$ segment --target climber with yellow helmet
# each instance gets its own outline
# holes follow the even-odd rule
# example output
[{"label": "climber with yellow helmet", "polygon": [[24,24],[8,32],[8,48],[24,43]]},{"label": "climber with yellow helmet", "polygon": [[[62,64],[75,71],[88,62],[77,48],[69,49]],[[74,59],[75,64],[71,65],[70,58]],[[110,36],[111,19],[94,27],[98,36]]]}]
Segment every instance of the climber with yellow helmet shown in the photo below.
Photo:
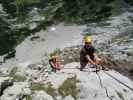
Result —
[{"label": "climber with yellow helmet", "polygon": [[93,42],[92,37],[88,36],[85,36],[83,40],[84,44],[84,45],[80,52],[80,69],[82,72],[83,68],[85,68],[88,63],[93,64],[91,65],[96,65],[101,63],[102,60],[97,56],[95,52],[96,52],[96,50],[92,45],[92,40]]},{"label": "climber with yellow helmet", "polygon": [[60,56],[55,55],[51,55],[49,61],[49,63],[51,67],[53,72],[57,72],[56,71],[61,69],[63,66],[60,62],[59,57]]}]

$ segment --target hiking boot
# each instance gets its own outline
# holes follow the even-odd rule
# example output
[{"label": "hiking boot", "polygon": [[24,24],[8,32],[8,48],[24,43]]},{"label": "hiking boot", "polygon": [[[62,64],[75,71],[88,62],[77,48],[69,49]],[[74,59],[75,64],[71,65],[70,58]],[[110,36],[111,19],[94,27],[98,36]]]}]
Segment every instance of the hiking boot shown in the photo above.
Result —
[{"label": "hiking boot", "polygon": [[102,70],[108,71],[109,69],[110,68],[104,67],[102,65]]}]

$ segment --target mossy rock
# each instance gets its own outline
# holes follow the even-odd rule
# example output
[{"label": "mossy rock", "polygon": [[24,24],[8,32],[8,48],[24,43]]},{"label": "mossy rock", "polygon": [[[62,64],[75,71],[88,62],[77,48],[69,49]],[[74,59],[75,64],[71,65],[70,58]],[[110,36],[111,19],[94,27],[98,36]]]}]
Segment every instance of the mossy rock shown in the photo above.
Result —
[{"label": "mossy rock", "polygon": [[22,82],[26,80],[26,76],[18,74],[17,71],[18,73],[18,67],[14,67],[14,69],[13,67],[9,74],[9,76],[13,78],[13,81],[18,82]]},{"label": "mossy rock", "polygon": [[75,76],[71,78],[69,78],[66,80],[64,82],[58,89],[59,94],[64,98],[65,97],[70,95],[76,100],[77,100],[78,96],[78,94],[80,91],[77,87],[77,85],[76,84],[80,81],[76,79],[76,76]]},{"label": "mossy rock", "polygon": [[18,75],[20,74],[16,74],[13,76],[13,80],[17,82],[24,82],[26,80],[26,76]]},{"label": "mossy rock", "polygon": [[13,67],[10,72],[9,75],[10,76],[12,77],[18,70],[18,67]]},{"label": "mossy rock", "polygon": [[32,96],[30,95],[26,95],[25,98],[25,100],[32,100]]},{"label": "mossy rock", "polygon": [[121,100],[126,100],[121,92],[116,91],[116,92],[118,96]]},{"label": "mossy rock", "polygon": [[31,90],[34,91],[44,91],[50,95],[54,98],[57,96],[56,89],[52,87],[52,84],[51,83],[45,84],[33,83],[31,87]]}]

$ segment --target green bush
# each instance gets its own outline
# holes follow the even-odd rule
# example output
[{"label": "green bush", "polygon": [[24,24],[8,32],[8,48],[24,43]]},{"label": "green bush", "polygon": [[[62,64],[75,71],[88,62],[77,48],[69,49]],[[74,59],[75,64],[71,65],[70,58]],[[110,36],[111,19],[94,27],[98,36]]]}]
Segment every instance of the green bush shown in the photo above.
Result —
[{"label": "green bush", "polygon": [[56,97],[56,89],[53,88],[51,83],[45,84],[41,84],[33,83],[31,89],[33,91],[45,91],[46,92],[54,98]]},{"label": "green bush", "polygon": [[77,88],[76,83],[79,82],[76,78],[76,76],[75,76],[71,78],[69,78],[66,80],[64,82],[58,89],[59,94],[63,97],[65,97],[69,95],[70,95],[76,100],[77,100],[78,96],[78,94],[80,90]]},{"label": "green bush", "polygon": [[32,100],[32,97],[30,95],[26,95],[25,98],[27,100]]}]

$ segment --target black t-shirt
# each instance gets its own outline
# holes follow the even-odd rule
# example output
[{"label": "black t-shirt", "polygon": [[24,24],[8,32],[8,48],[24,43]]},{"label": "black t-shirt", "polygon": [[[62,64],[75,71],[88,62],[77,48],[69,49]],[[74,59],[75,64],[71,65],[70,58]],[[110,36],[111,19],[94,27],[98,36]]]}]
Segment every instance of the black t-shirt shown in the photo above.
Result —
[{"label": "black t-shirt", "polygon": [[87,57],[86,59],[86,54],[87,56],[88,54],[93,61],[94,55],[94,54],[96,50],[92,45],[88,46],[84,46],[81,50],[80,55],[80,61],[87,62],[88,62]]}]

